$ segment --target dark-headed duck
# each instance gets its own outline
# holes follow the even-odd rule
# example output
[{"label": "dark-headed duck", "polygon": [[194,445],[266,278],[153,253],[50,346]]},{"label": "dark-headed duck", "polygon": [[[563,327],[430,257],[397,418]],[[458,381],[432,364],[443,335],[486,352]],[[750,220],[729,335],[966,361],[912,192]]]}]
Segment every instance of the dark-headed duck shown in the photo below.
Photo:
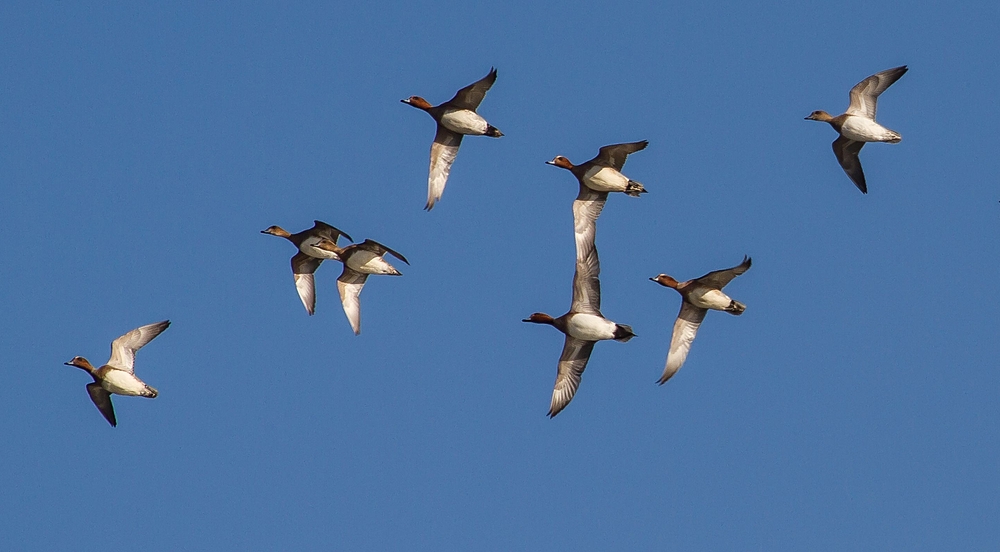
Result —
[{"label": "dark-headed duck", "polygon": [[345,236],[349,241],[353,241],[349,235],[332,226],[321,221],[316,220],[313,227],[295,234],[290,233],[278,226],[271,226],[260,232],[285,238],[292,242],[300,250],[291,259],[291,266],[296,287],[299,296],[308,314],[313,315],[315,311],[315,293],[314,274],[324,259],[340,260],[336,254],[316,247],[317,242],[326,239],[336,243],[340,236]]},{"label": "dark-headed duck", "polygon": [[877,73],[865,79],[853,87],[850,92],[850,105],[846,112],[835,117],[822,110],[815,111],[804,119],[829,123],[841,135],[832,144],[834,153],[843,169],[863,194],[867,192],[866,181],[859,158],[859,153],[866,142],[880,142],[897,143],[901,141],[901,135],[895,131],[886,128],[875,122],[877,97],[908,71],[907,66],[901,66]]},{"label": "dark-headed duck", "polygon": [[709,309],[728,312],[734,315],[741,315],[746,309],[745,305],[732,299],[722,292],[723,288],[737,276],[747,271],[751,265],[751,259],[745,255],[742,263],[729,269],[714,271],[696,279],[680,282],[664,273],[649,279],[664,286],[677,290],[682,295],[682,305],[674,326],[665,369],[659,381],[661,385],[674,375],[684,363],[701,323]]},{"label": "dark-headed duck", "polygon": [[570,311],[558,318],[542,313],[534,313],[522,321],[540,324],[549,324],[565,334],[564,347],[558,363],[557,375],[550,403],[549,417],[554,417],[571,402],[579,386],[582,376],[596,342],[602,340],[629,341],[635,334],[630,326],[616,323],[604,317],[600,310],[600,264],[596,248],[592,248],[585,258],[577,261],[573,282],[573,297]]},{"label": "dark-headed duck", "polygon": [[107,363],[99,368],[95,368],[86,358],[77,356],[64,364],[83,369],[91,375],[94,381],[86,386],[89,396],[102,414],[113,427],[117,425],[116,418],[110,394],[155,398],[158,394],[157,390],[136,377],[134,373],[135,353],[166,329],[171,324],[168,320],[139,327],[121,336],[113,341],[111,347],[111,356]]},{"label": "dark-headed duck", "polygon": [[416,95],[400,101],[425,111],[432,116],[437,123],[437,130],[431,149],[426,210],[431,210],[442,195],[452,166],[464,135],[487,136],[498,138],[504,135],[497,128],[489,124],[476,110],[497,78],[497,70],[493,67],[489,74],[478,81],[459,90],[452,99],[437,106],[433,106],[423,98]]}]

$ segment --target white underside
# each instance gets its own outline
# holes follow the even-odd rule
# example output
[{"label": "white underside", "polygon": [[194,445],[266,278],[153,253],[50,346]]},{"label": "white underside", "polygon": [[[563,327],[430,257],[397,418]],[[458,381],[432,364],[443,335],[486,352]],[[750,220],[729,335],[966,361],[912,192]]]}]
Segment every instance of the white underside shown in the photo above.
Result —
[{"label": "white underside", "polygon": [[399,272],[380,256],[373,252],[365,250],[360,250],[349,256],[347,263],[348,267],[362,274],[383,274],[394,275]]},{"label": "white underside", "polygon": [[605,192],[621,192],[626,190],[629,179],[624,175],[615,169],[608,167],[593,167],[584,174],[584,184],[593,190]]},{"label": "white underside", "polygon": [[865,117],[855,116],[848,116],[841,129],[841,134],[850,140],[866,142],[874,142],[897,141],[901,138],[899,135],[893,131],[885,128],[874,121]]},{"label": "white underside", "polygon": [[146,385],[140,380],[132,374],[121,370],[108,370],[101,382],[102,387],[109,392],[120,395],[135,396],[142,395],[146,390]]},{"label": "white underside", "polygon": [[730,306],[732,299],[721,291],[716,289],[703,289],[695,289],[688,297],[689,302],[698,307],[716,310],[724,310]]},{"label": "white underside", "polygon": [[340,260],[340,257],[336,253],[315,247],[313,246],[322,239],[318,237],[309,237],[302,241],[298,249],[303,253],[314,258],[334,260]]},{"label": "white underside", "polygon": [[571,336],[578,339],[589,341],[609,340],[614,339],[614,335],[616,328],[616,323],[596,315],[595,314],[572,314],[567,323],[567,333]]},{"label": "white underside", "polygon": [[471,135],[484,135],[489,125],[485,119],[473,111],[464,109],[460,110],[454,110],[446,112],[441,118],[440,123],[447,129],[460,134]]}]

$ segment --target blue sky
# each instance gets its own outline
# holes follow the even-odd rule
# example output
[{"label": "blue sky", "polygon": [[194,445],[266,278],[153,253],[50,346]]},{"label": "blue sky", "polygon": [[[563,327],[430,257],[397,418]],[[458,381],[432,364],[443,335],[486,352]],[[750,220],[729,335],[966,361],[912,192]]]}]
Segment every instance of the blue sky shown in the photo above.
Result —
[{"label": "blue sky", "polygon": [[[0,7],[0,209],[8,234],[0,244],[6,385],[0,391],[0,549],[49,549],[636,550],[990,550],[1000,544],[998,392],[998,264],[997,3],[872,3],[731,5],[712,3],[514,3],[485,8],[463,3],[216,3],[9,3]],[[570,174],[542,163],[559,154],[585,162],[604,144],[645,139],[650,146],[629,158],[625,171],[651,192],[638,199],[613,195],[598,223],[605,316],[634,327],[637,339],[597,344],[576,399],[555,420],[545,417],[563,337],[553,329],[519,322],[535,310],[560,315],[569,307],[574,254],[570,205],[578,186]],[[292,245],[258,232],[273,223],[298,232],[315,219],[387,244],[411,260],[400,278],[372,277],[362,296],[362,336],[354,337],[338,302],[335,262],[317,271],[317,315],[306,317],[288,273]],[[439,104],[493,67],[500,76],[479,110],[505,137],[465,139],[441,203],[423,212],[432,119],[398,101],[415,93]],[[835,162],[830,126],[802,120],[813,110],[844,111],[850,87],[872,73],[906,63],[911,70],[880,98],[878,120],[903,135],[900,145],[869,144],[861,155],[871,193],[863,197]],[[738,263],[748,253],[754,267],[726,289],[749,308],[741,318],[710,312],[684,367],[665,387],[657,386],[680,296],[647,280],[661,271],[685,279]],[[103,363],[112,339],[137,326],[168,318],[174,324],[137,356],[137,374],[160,391],[158,399],[115,398],[119,427],[110,428],[86,396],[87,374],[61,364],[78,354]]]}]

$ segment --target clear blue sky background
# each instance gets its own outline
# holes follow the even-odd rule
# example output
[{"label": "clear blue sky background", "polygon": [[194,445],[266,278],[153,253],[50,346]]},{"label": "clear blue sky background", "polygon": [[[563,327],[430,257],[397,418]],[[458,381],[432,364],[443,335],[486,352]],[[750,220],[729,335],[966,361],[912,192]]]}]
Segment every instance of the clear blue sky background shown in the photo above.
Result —
[{"label": "clear blue sky background", "polygon": [[[42,1],[0,5],[0,211],[7,235],[0,245],[0,331],[6,379],[0,390],[0,549],[664,550],[995,550],[1000,544],[998,272],[998,6],[995,2],[774,4],[509,2],[487,9],[465,3],[87,3]],[[542,164],[557,154],[585,162],[604,144],[644,139],[650,147],[630,157],[625,171],[651,191],[639,199],[613,195],[598,224],[605,314],[639,334],[632,342],[598,344],[574,402],[553,421],[545,417],[563,336],[552,329],[519,322],[534,310],[560,315],[568,309],[574,258],[571,209],[578,187],[570,173]],[[307,317],[295,293],[288,265],[293,246],[258,231],[274,223],[298,232],[317,219],[382,242],[410,258],[401,278],[371,278],[362,296],[363,334],[353,336],[336,296],[337,263],[319,268],[317,316]],[[424,213],[432,119],[398,101],[415,93],[439,104],[493,67],[500,77],[479,110],[507,136],[465,139],[441,204]],[[843,112],[851,86],[872,73],[906,63],[912,69],[880,98],[879,120],[905,137],[900,145],[870,144],[861,154],[871,193],[860,194],[834,160],[831,127],[802,119],[814,109]],[[749,307],[741,318],[710,312],[684,368],[664,387],[657,386],[680,296],[647,280],[662,271],[684,279],[738,263],[748,253],[754,267],[726,290]],[[120,426],[110,429],[85,394],[87,375],[62,363],[79,354],[103,363],[111,340],[134,327],[167,318],[174,324],[138,355],[137,374],[161,391],[158,399],[115,398]]]}]

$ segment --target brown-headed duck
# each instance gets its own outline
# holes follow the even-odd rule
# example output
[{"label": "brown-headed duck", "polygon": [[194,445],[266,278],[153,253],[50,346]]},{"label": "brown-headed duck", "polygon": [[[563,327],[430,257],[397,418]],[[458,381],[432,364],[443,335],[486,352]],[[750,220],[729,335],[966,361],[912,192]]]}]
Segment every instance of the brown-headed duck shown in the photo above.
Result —
[{"label": "brown-headed duck", "polygon": [[428,197],[425,210],[431,210],[442,195],[453,163],[456,157],[464,135],[486,136],[498,138],[504,135],[497,128],[489,124],[476,110],[497,78],[497,71],[492,67],[490,73],[482,79],[459,90],[452,99],[437,106],[433,106],[423,98],[416,95],[400,101],[425,111],[432,116],[437,123],[437,131],[431,148],[428,184]]},{"label": "brown-headed duck", "polygon": [[142,326],[127,333],[114,340],[111,345],[111,356],[107,363],[99,368],[95,368],[86,358],[77,356],[65,364],[83,369],[91,375],[94,381],[86,386],[89,396],[102,414],[113,427],[117,425],[116,418],[110,394],[155,398],[158,394],[157,390],[136,377],[134,373],[135,353],[161,333],[170,325],[170,320]]},{"label": "brown-headed duck", "polygon": [[373,240],[367,239],[363,243],[353,244],[341,249],[333,240],[323,239],[315,245],[326,251],[336,254],[343,263],[343,270],[337,281],[344,311],[355,334],[360,334],[360,301],[359,296],[369,274],[401,276],[401,273],[386,261],[383,257],[387,252],[405,263],[410,264],[401,254]]},{"label": "brown-headed duck", "polygon": [[549,324],[565,334],[564,347],[558,363],[557,375],[550,403],[549,418],[554,417],[571,402],[579,386],[582,376],[596,342],[602,340],[629,341],[635,334],[630,326],[616,323],[604,317],[600,310],[600,264],[596,248],[592,248],[585,258],[577,261],[573,282],[573,297],[570,311],[558,318],[542,313],[534,313],[522,321],[540,324]]},{"label": "brown-headed duck", "polygon": [[330,240],[336,243],[341,235],[353,242],[349,235],[332,226],[321,221],[316,220],[313,227],[295,234],[290,233],[278,226],[271,226],[260,232],[285,238],[292,242],[300,250],[291,259],[291,267],[296,288],[299,296],[308,314],[313,315],[315,311],[315,293],[314,274],[324,259],[340,260],[337,254],[315,247],[319,241],[325,239]]},{"label": "brown-headed duck", "polygon": [[835,117],[822,110],[815,111],[804,119],[829,123],[840,135],[832,144],[834,153],[843,169],[863,194],[868,192],[866,182],[859,158],[859,153],[866,142],[880,142],[897,143],[901,141],[901,135],[895,131],[885,128],[875,121],[877,97],[908,71],[907,66],[901,66],[877,73],[865,79],[853,87],[850,92],[850,105],[846,112]]},{"label": "brown-headed duck", "polygon": [[737,276],[747,271],[751,265],[751,259],[745,255],[742,263],[729,269],[714,271],[696,279],[680,282],[664,273],[649,279],[664,286],[677,290],[682,295],[682,305],[673,329],[672,337],[664,371],[659,381],[660,386],[676,373],[683,364],[708,309],[724,311],[736,315],[742,314],[747,309],[745,305],[732,299],[722,292],[723,288]]}]

